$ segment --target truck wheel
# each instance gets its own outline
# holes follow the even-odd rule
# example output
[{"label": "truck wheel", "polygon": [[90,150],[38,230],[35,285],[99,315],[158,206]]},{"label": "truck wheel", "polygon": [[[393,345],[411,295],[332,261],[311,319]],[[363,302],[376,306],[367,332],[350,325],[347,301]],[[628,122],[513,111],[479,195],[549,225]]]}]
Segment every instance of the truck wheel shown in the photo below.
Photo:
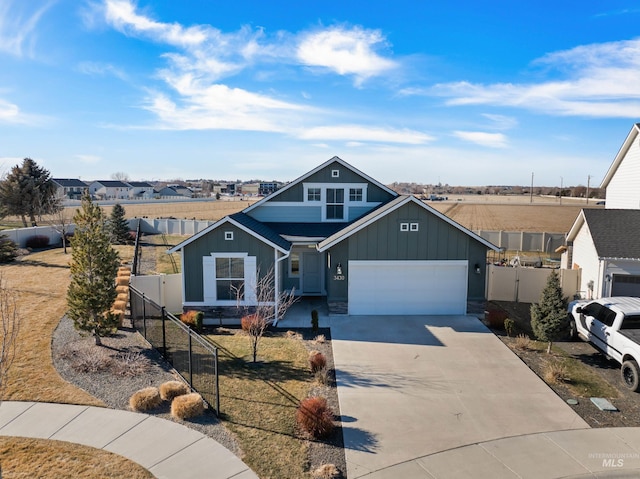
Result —
[{"label": "truck wheel", "polygon": [[576,324],[575,319],[571,316],[570,316],[567,335],[567,339],[570,341],[574,341],[578,339],[577,327]]},{"label": "truck wheel", "polygon": [[628,360],[623,362],[621,368],[621,372],[622,378],[627,388],[637,393],[640,389],[640,369],[637,362],[634,360]]}]

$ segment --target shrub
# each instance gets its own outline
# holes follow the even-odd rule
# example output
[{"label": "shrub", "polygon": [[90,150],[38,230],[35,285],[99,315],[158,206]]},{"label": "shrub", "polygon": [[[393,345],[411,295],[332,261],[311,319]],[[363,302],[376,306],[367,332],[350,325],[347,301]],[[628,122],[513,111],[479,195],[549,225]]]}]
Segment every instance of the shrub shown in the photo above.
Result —
[{"label": "shrub", "polygon": [[125,305],[127,301],[128,303],[129,297],[130,296],[126,293],[118,293],[116,299],[116,301],[124,301],[125,303]]},{"label": "shrub", "polygon": [[322,369],[326,367],[326,359],[324,355],[320,352],[314,350],[309,353],[309,357],[308,359],[310,368],[312,373],[315,373]]},{"label": "shrub", "polygon": [[180,318],[183,323],[194,330],[199,331],[202,329],[203,323],[204,314],[202,311],[190,310],[181,314]]},{"label": "shrub", "polygon": [[180,419],[187,419],[199,416],[204,413],[204,402],[200,394],[196,393],[188,393],[190,394],[181,395],[174,398],[171,404],[171,415]]},{"label": "shrub", "polygon": [[300,340],[304,337],[299,332],[288,330],[286,333],[287,338],[290,339],[295,339]]},{"label": "shrub", "polygon": [[124,311],[126,308],[126,301],[125,301],[118,300],[114,301],[112,308],[114,310],[120,311]]},{"label": "shrub", "polygon": [[543,375],[546,382],[556,384],[563,382],[567,380],[567,368],[561,363],[557,361],[553,361],[546,364],[545,366]]},{"label": "shrub", "polygon": [[338,468],[333,464],[325,464],[315,469],[312,473],[312,477],[315,479],[336,479],[340,477],[340,472]]},{"label": "shrub", "polygon": [[319,328],[319,322],[318,311],[314,309],[314,310],[311,311],[311,319],[312,331],[317,332]]},{"label": "shrub", "polygon": [[324,334],[320,334],[315,337],[313,341],[319,344],[323,344],[326,342],[326,338]]},{"label": "shrub", "polygon": [[508,336],[510,336],[514,333],[516,325],[515,321],[513,319],[507,318],[504,321],[504,328]]},{"label": "shrub", "polygon": [[180,381],[168,381],[160,385],[160,395],[163,400],[167,401],[171,401],[176,397],[190,393],[189,387],[184,383]]},{"label": "shrub", "polygon": [[314,438],[322,438],[327,436],[334,430],[333,413],[329,407],[325,398],[321,397],[310,397],[303,400],[298,407],[296,413],[296,421],[299,427]]},{"label": "shrub", "polygon": [[162,402],[159,391],[157,387],[147,387],[139,390],[130,397],[129,404],[134,411],[143,412],[149,411],[158,408]]},{"label": "shrub", "polygon": [[241,325],[242,329],[246,332],[250,332],[250,331],[258,326],[259,319],[257,315],[255,314],[248,314],[250,315],[246,315],[241,318]]},{"label": "shrub", "polygon": [[116,286],[128,286],[130,282],[130,277],[128,276],[117,276],[115,282],[116,280]]},{"label": "shrub", "polygon": [[35,235],[26,239],[26,247],[32,249],[39,249],[47,247],[49,244],[49,237],[42,235]]},{"label": "shrub", "polygon": [[116,293],[119,294],[124,293],[128,295],[129,293],[129,286],[127,285],[119,285],[117,286],[116,287]]},{"label": "shrub", "polygon": [[18,253],[18,249],[16,244],[6,236],[2,235],[0,238],[0,263],[7,263],[13,261],[17,257]]},{"label": "shrub", "polygon": [[500,330],[504,329],[504,322],[507,317],[507,313],[502,310],[493,309],[488,311],[486,317],[486,321],[489,327],[493,329]]},{"label": "shrub", "polygon": [[125,311],[121,309],[117,309],[114,307],[109,313],[117,318],[117,327],[119,328],[123,327],[125,314]]},{"label": "shrub", "polygon": [[61,357],[69,362],[71,368],[78,372],[87,373],[94,373],[109,370],[113,365],[113,360],[106,349],[100,348],[88,348],[90,347],[75,348],[68,346],[61,352]]},{"label": "shrub", "polygon": [[329,383],[329,379],[328,368],[324,367],[315,372],[314,376],[317,383],[321,385],[326,385]]},{"label": "shrub", "polygon": [[532,349],[531,340],[527,335],[523,334],[519,334],[515,339],[514,344],[515,349],[522,351],[530,350]]},{"label": "shrub", "polygon": [[139,352],[123,352],[115,356],[111,370],[118,376],[131,377],[135,377],[148,371],[151,367],[151,361],[144,355]]}]

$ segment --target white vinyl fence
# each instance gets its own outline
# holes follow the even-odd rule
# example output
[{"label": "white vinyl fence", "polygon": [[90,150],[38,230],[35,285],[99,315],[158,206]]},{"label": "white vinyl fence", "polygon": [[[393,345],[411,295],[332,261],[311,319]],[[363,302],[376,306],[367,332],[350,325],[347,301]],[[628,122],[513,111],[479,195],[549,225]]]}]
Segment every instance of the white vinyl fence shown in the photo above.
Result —
[{"label": "white vinyl fence", "polygon": [[[49,239],[49,244],[52,245],[61,244],[61,233],[57,230],[62,230],[59,228],[55,228],[51,226],[35,226],[37,227],[32,227],[13,229],[8,229],[0,231],[0,235],[3,235],[7,237],[21,248],[25,248],[28,239],[35,236],[47,236]],[[65,227],[67,233],[72,233],[75,229],[75,225],[71,224]]]},{"label": "white vinyl fence", "polygon": [[169,275],[162,274],[158,275],[131,276],[130,284],[139,291],[144,293],[145,297],[166,308],[167,311],[173,313],[182,312],[182,289],[181,274],[173,274]]},{"label": "white vinyl fence", "polygon": [[535,232],[492,231],[486,230],[480,230],[475,232],[483,238],[489,241],[495,245],[509,251],[536,251],[550,253],[554,252],[556,248],[563,245],[565,241],[565,234],[561,233]]},{"label": "white vinyl fence", "polygon": [[[534,303],[539,301],[549,275],[554,270],[547,268],[508,267],[492,265],[488,265],[487,272],[487,300]],[[579,291],[580,279],[580,270],[557,269],[564,296],[572,300]]]}]

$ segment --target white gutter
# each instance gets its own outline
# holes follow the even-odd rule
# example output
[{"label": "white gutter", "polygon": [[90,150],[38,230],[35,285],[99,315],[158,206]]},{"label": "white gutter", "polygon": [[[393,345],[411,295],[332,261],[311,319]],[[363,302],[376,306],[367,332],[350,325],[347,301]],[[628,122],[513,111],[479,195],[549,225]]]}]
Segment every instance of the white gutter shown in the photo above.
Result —
[{"label": "white gutter", "polygon": [[274,279],[275,285],[274,289],[275,295],[274,301],[275,305],[275,309],[274,326],[276,326],[279,320],[278,314],[279,304],[279,281],[280,275],[279,270],[280,262],[290,257],[290,251],[287,251],[282,257],[278,258],[278,250],[274,248],[274,265],[275,263]]}]

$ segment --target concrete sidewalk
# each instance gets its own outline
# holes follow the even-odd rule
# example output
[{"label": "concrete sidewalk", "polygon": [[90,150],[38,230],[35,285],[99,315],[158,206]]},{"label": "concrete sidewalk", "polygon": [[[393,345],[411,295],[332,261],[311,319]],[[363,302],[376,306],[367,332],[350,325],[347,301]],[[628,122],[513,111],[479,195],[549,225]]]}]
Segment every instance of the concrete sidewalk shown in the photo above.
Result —
[{"label": "concrete sidewalk", "polygon": [[594,429],[550,432],[495,440],[453,449],[402,463],[362,476],[367,479],[465,479],[486,478],[499,479],[618,478],[640,478],[640,428],[604,428]]},{"label": "concrete sidewalk", "polygon": [[177,423],[143,414],[111,409],[85,406],[47,403],[3,401],[0,407],[0,435],[36,438],[66,441],[105,450],[125,457],[141,465],[159,479],[198,479],[202,478],[225,479],[258,479],[257,475],[230,451],[211,438]]}]

